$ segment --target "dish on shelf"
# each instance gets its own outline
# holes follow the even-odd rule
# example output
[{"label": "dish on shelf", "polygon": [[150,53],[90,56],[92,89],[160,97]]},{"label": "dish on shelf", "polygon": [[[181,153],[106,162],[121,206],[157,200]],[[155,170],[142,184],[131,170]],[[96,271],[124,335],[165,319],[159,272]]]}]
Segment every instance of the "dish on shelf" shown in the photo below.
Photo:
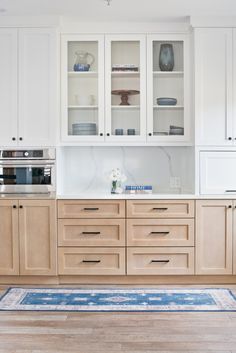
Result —
[{"label": "dish on shelf", "polygon": [[167,132],[163,132],[159,131],[161,132],[153,132],[153,135],[156,136],[165,136],[170,134]]},{"label": "dish on shelf", "polygon": [[130,105],[130,102],[129,104],[128,99],[129,95],[136,95],[140,93],[140,91],[138,90],[126,90],[123,89],[119,90],[113,90],[110,92],[114,95],[120,95],[121,97],[121,101],[120,105]]},{"label": "dish on shelf", "polygon": [[181,127],[170,125],[169,135],[184,135],[184,129],[185,128]]},{"label": "dish on shelf", "polygon": [[95,123],[86,123],[80,122],[82,123],[76,123],[72,124],[72,134],[75,135],[96,135],[97,128],[97,124]]},{"label": "dish on shelf", "polygon": [[112,67],[112,71],[115,72],[128,72],[126,71],[131,72],[129,71],[134,72],[140,71],[139,70],[138,66],[134,65],[136,64],[113,64]]},{"label": "dish on shelf", "polygon": [[166,105],[175,106],[177,103],[177,99],[175,98],[163,97],[159,97],[161,98],[157,98],[156,101],[158,105]]}]

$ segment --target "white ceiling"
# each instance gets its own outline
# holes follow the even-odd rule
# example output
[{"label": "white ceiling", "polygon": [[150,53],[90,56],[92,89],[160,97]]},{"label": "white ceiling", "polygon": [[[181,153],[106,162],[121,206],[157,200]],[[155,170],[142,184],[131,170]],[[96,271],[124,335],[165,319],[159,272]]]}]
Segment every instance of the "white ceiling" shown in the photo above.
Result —
[{"label": "white ceiling", "polygon": [[111,5],[107,6],[104,0],[0,0],[0,15],[48,15],[75,16],[83,21],[154,21],[164,17],[171,18],[171,17],[202,16],[236,16],[236,0],[111,0]]}]

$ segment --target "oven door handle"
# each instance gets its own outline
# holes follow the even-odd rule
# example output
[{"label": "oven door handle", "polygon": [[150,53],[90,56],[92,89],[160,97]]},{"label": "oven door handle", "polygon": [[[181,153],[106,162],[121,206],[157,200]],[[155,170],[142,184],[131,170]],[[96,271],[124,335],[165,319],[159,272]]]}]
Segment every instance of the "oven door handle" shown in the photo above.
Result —
[{"label": "oven door handle", "polygon": [[19,167],[24,168],[41,167],[43,168],[48,167],[54,167],[55,165],[55,163],[51,163],[47,161],[46,163],[46,160],[43,164],[41,160],[40,163],[37,163],[37,161],[30,161],[27,163],[26,164],[24,160],[24,163],[17,161],[8,162],[10,161],[7,162],[1,162],[0,164],[0,168],[3,167],[9,167],[15,168]]}]

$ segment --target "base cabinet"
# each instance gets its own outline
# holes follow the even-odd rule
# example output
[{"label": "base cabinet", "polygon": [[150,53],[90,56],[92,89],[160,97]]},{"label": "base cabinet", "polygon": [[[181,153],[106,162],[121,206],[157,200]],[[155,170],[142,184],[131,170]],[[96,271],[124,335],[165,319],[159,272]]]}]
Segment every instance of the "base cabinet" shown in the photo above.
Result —
[{"label": "base cabinet", "polygon": [[198,200],[196,203],[196,274],[203,275],[229,275],[233,274],[232,262],[233,248],[233,200]]},{"label": "base cabinet", "polygon": [[52,200],[0,200],[0,239],[1,243],[0,252],[0,275],[48,275],[52,276],[57,274],[57,244],[56,221],[56,202]]},{"label": "base cabinet", "polygon": [[57,242],[56,221],[56,206],[54,201],[22,200],[24,201],[20,201],[19,212],[19,225],[20,247],[20,275],[56,275],[57,265],[56,246]]},{"label": "base cabinet", "polygon": [[1,200],[0,203],[0,265],[0,275],[19,275],[19,248],[18,225],[18,214],[16,206],[17,201],[13,200]]}]

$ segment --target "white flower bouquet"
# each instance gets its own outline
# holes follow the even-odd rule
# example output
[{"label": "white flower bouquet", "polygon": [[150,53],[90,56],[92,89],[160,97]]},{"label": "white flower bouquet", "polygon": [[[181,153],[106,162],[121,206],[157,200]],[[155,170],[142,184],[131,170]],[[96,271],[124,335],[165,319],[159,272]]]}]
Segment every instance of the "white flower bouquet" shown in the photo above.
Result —
[{"label": "white flower bouquet", "polygon": [[119,168],[118,168],[111,170],[110,179],[112,183],[111,192],[112,193],[119,194],[123,192],[123,190],[121,186],[122,182],[123,182],[127,179],[125,175],[122,173],[121,172]]}]

